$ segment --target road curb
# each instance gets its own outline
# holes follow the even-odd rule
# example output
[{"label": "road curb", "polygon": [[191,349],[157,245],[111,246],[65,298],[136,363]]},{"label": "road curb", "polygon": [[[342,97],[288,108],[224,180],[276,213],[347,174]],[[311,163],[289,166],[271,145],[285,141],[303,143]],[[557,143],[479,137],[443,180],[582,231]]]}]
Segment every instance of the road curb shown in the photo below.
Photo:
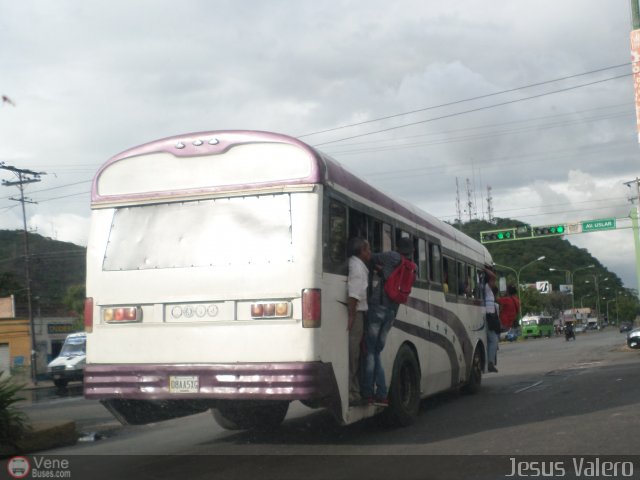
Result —
[{"label": "road curb", "polygon": [[17,448],[6,446],[0,446],[0,458],[18,454],[25,454],[65,446],[74,445],[78,439],[78,435],[76,431],[76,425],[74,421],[41,421],[32,423],[29,429],[17,443]]}]

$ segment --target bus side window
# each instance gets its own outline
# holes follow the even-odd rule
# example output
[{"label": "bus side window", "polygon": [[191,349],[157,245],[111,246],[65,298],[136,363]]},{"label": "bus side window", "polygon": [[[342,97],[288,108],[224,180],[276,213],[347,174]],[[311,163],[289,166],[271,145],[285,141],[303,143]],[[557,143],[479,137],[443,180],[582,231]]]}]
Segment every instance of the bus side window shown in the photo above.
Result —
[{"label": "bus side window", "polygon": [[484,292],[485,274],[483,269],[477,269],[476,272],[477,273],[476,278],[476,298],[485,300],[484,299]]},{"label": "bus side window", "polygon": [[457,291],[457,283],[456,266],[456,262],[451,258],[443,255],[443,289],[445,293],[456,295]]},{"label": "bus side window", "polygon": [[347,250],[347,210],[345,205],[335,200],[331,199],[328,206],[324,247],[324,262],[326,270],[336,273],[345,273],[346,268]]},{"label": "bus side window", "polygon": [[466,276],[466,268],[464,262],[457,261],[457,283],[458,295],[468,297],[468,291],[469,282]]},{"label": "bus side window", "polygon": [[429,274],[430,272],[430,280],[435,283],[440,284],[442,281],[442,259],[441,255],[440,246],[436,244],[430,243],[430,254],[429,258],[430,262]]},{"label": "bus side window", "polygon": [[352,208],[349,208],[349,233],[348,237],[351,238],[358,237],[368,239],[368,219],[366,215]]},{"label": "bus side window", "polygon": [[396,228],[395,233],[395,245],[397,246],[400,239],[403,238],[411,238],[411,235],[407,232],[398,228]]},{"label": "bus side window", "polygon": [[468,281],[468,296],[471,298],[479,298],[477,294],[477,290],[476,275],[475,266],[471,265],[467,265],[467,270],[466,277]]},{"label": "bus side window", "polygon": [[417,244],[418,244],[417,253],[417,260],[418,270],[417,275],[418,279],[426,280],[428,279],[427,256],[427,242],[423,239],[418,239]]},{"label": "bus side window", "polygon": [[406,238],[412,241],[413,248],[413,255],[409,259],[418,265],[418,258],[417,239],[413,238],[411,234],[405,231],[400,229],[396,229],[396,236],[395,234],[396,240],[395,244],[397,248],[398,243],[401,238]]},{"label": "bus side window", "polygon": [[384,223],[382,233],[382,247],[379,251],[388,251],[392,250],[392,226],[388,224]]}]

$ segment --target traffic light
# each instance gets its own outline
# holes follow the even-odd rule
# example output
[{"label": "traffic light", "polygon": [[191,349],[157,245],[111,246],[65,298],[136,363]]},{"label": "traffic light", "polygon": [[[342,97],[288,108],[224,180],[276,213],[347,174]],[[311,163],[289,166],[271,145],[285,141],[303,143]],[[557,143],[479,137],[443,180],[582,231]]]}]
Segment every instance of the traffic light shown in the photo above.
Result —
[{"label": "traffic light", "polygon": [[488,243],[504,241],[514,240],[516,239],[515,230],[513,227],[508,229],[498,230],[481,232],[481,243]]},{"label": "traffic light", "polygon": [[557,225],[541,226],[533,227],[533,237],[564,235],[566,232],[566,225],[562,224]]}]

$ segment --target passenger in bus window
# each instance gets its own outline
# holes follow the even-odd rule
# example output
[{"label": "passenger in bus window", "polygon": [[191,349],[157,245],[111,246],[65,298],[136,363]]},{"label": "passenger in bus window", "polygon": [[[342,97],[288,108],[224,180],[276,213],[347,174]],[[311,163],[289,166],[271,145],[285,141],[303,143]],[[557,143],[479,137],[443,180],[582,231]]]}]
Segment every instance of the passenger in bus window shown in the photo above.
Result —
[{"label": "passenger in bus window", "polygon": [[362,397],[370,404],[381,406],[388,406],[388,392],[384,372],[380,359],[380,354],[384,347],[387,335],[392,325],[398,310],[399,305],[391,301],[384,291],[383,285],[384,279],[389,277],[395,268],[401,263],[402,257],[412,258],[413,252],[413,244],[410,238],[399,238],[397,245],[397,251],[390,251],[374,254],[371,258],[371,263],[375,273],[369,300],[369,309],[365,326],[365,354],[363,384],[361,389]]},{"label": "passenger in bus window", "polygon": [[485,279],[486,279],[484,296],[486,317],[487,337],[488,371],[497,373],[498,371],[496,367],[497,363],[497,355],[499,336],[500,332],[499,307],[496,301],[496,294],[497,290],[495,273],[489,269],[485,269]]},{"label": "passenger in bus window", "polygon": [[367,298],[369,278],[369,270],[367,266],[371,257],[371,250],[368,241],[358,236],[351,241],[347,287],[348,326],[347,324],[349,343],[349,405],[357,405],[362,403],[360,392],[359,371],[361,352],[361,344],[364,328],[364,320],[368,309]]}]

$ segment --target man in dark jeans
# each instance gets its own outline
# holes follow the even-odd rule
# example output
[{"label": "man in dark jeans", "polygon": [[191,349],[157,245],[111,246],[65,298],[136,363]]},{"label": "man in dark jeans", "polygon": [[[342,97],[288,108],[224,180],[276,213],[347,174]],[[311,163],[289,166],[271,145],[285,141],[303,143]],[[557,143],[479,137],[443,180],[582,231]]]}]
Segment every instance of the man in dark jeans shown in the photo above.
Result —
[{"label": "man in dark jeans", "polygon": [[397,251],[382,252],[371,256],[371,263],[375,271],[371,294],[368,301],[368,311],[364,337],[366,350],[364,357],[364,373],[361,389],[362,397],[371,405],[388,406],[388,390],[382,365],[380,359],[380,354],[384,347],[387,335],[392,325],[400,305],[391,301],[384,291],[383,285],[384,279],[388,278],[396,267],[401,264],[402,256],[409,258],[413,257],[413,244],[409,238],[401,238],[397,244]]}]

